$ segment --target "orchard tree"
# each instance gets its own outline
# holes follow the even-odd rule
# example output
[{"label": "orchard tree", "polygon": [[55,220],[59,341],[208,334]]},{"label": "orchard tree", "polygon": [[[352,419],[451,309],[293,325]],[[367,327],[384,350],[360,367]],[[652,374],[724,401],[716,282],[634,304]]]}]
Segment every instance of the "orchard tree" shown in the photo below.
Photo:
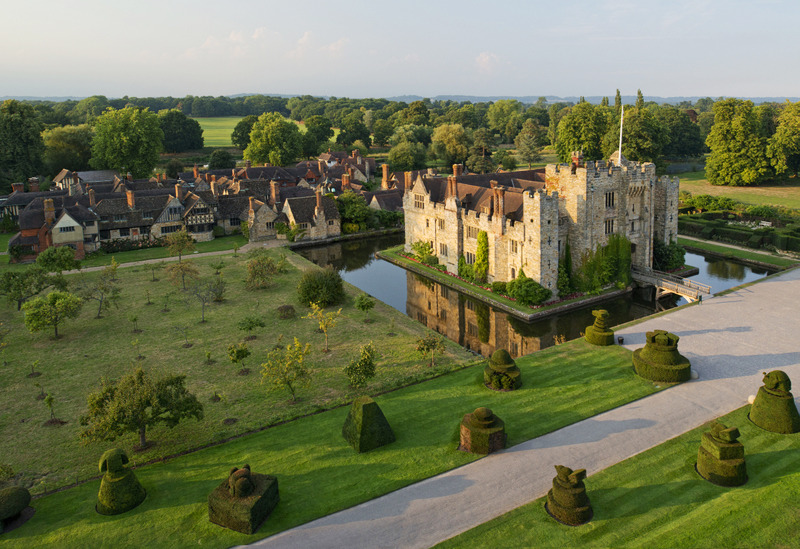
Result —
[{"label": "orchard tree", "polygon": [[47,272],[60,274],[64,271],[75,270],[80,269],[80,261],[75,259],[75,250],[68,246],[58,246],[60,247],[51,246],[39,254],[36,259],[36,265],[42,268]]},{"label": "orchard tree", "polygon": [[36,264],[23,271],[7,271],[0,275],[0,295],[5,295],[10,302],[16,304],[18,312],[21,309],[23,304],[29,299],[37,295],[49,286],[53,285],[58,289],[62,290],[66,288],[66,281],[61,277],[49,275],[46,270]]},{"label": "orchard tree", "polygon": [[164,136],[163,144],[165,152],[172,153],[184,152],[190,150],[202,149],[204,144],[203,134],[203,130],[198,121],[187,117],[182,111],[175,109],[163,110],[158,113],[158,122]]},{"label": "orchard tree", "polygon": [[0,194],[4,194],[11,189],[7,184],[16,181],[23,181],[40,173],[42,166],[42,157],[45,149],[41,133],[43,129],[35,110],[30,105],[14,100],[5,100],[0,107]]},{"label": "orchard tree", "polygon": [[[254,330],[257,328],[261,328],[266,327],[266,323],[258,316],[248,316],[243,318],[237,322],[237,328],[250,334]],[[246,339],[251,340],[257,337],[254,335],[248,335]]]},{"label": "orchard tree", "polygon": [[244,158],[259,163],[268,162],[276,166],[283,166],[296,161],[302,155],[302,142],[303,138],[297,125],[276,113],[265,113],[258,118],[251,131],[249,144],[244,152]]},{"label": "orchard tree", "polygon": [[244,360],[248,358],[251,354],[251,352],[246,343],[242,342],[241,344],[230,344],[227,350],[230,361],[234,364],[241,364],[241,368],[238,373],[241,375],[245,375],[249,373],[249,369],[244,368]]},{"label": "orchard tree", "polygon": [[97,169],[113,169],[124,173],[129,172],[136,178],[148,177],[158,163],[163,144],[164,134],[159,125],[158,115],[148,110],[130,106],[119,110],[108,110],[99,117],[95,126],[95,134],[92,144],[92,166]]},{"label": "orchard tree", "polygon": [[436,354],[442,354],[445,348],[444,341],[442,337],[434,334],[430,334],[418,340],[417,341],[416,351],[424,357],[430,356],[430,367],[435,366],[435,358]]},{"label": "orchard tree", "polygon": [[236,125],[231,135],[231,141],[234,146],[242,150],[246,149],[250,143],[250,134],[255,123],[259,117],[255,115],[250,115],[241,119]]},{"label": "orchard tree", "polygon": [[310,351],[310,344],[303,346],[295,336],[293,344],[289,344],[285,349],[280,347],[274,349],[269,352],[266,360],[262,365],[262,384],[265,380],[276,389],[285,389],[289,391],[292,403],[296,401],[296,391],[298,387],[310,385],[311,377],[310,371],[305,367],[305,358]]},{"label": "orchard tree", "polygon": [[77,294],[84,300],[90,300],[97,301],[98,307],[96,318],[101,318],[103,309],[108,309],[112,306],[118,306],[118,302],[121,290],[116,281],[116,274],[114,269],[106,266],[96,278],[84,278],[77,284]]},{"label": "orchard tree", "polygon": [[325,335],[325,345],[324,352],[328,353],[328,334],[329,330],[335,327],[341,314],[341,308],[335,312],[325,313],[323,308],[316,302],[312,302],[311,304],[312,311],[303,317],[315,320],[318,324],[319,328]]},{"label": "orchard tree", "polygon": [[370,297],[367,293],[362,293],[356,297],[355,301],[355,305],[358,310],[362,311],[365,315],[365,323],[367,320],[369,315],[369,311],[375,307],[375,300]]},{"label": "orchard tree", "polygon": [[376,350],[371,342],[361,346],[359,352],[359,358],[350,362],[344,369],[344,372],[350,381],[351,386],[355,388],[364,388],[368,383],[376,374],[375,361]]},{"label": "orchard tree", "polygon": [[768,141],[767,152],[776,174],[781,175],[787,173],[793,173],[796,177],[800,169],[800,102],[787,102],[778,118],[778,125],[776,131]]},{"label": "orchard tree", "polygon": [[64,168],[75,171],[81,171],[89,169],[90,165],[93,132],[89,125],[85,124],[77,126],[63,126],[44,131],[42,135],[44,143],[44,162],[46,172],[52,176],[56,175]]},{"label": "orchard tree", "polygon": [[83,303],[80,298],[67,292],[56,291],[50,293],[45,297],[38,297],[25,303],[22,308],[25,314],[25,323],[30,332],[34,333],[50,326],[54,328],[54,339],[58,338],[58,327],[64,320],[76,318],[80,312]]},{"label": "orchard tree", "polygon": [[768,160],[766,138],[761,136],[759,121],[751,101],[747,101],[731,98],[714,102],[714,124],[705,142],[711,151],[706,164],[706,177],[711,184],[736,186],[757,185],[767,180],[773,173]]},{"label": "orchard tree", "polygon": [[166,269],[167,274],[175,285],[180,285],[184,291],[187,289],[186,282],[187,277],[190,279],[196,279],[199,275],[199,271],[192,261],[187,261],[185,262],[171,263]]},{"label": "orchard tree", "polygon": [[195,248],[195,243],[193,238],[187,233],[186,229],[180,229],[182,230],[168,234],[165,240],[165,245],[173,256],[177,255],[179,263],[181,262],[183,254],[191,253]]},{"label": "orchard tree", "polygon": [[469,150],[472,144],[471,138],[469,134],[461,124],[444,124],[435,128],[431,141],[431,148],[436,157],[444,162],[448,166],[455,164],[461,164],[465,162],[469,156]]},{"label": "orchard tree", "polygon": [[162,422],[171,429],[187,418],[203,419],[203,407],[194,395],[185,388],[185,375],[166,376],[155,380],[143,369],[139,368],[124,376],[115,384],[103,378],[100,390],[89,394],[87,401],[88,408],[87,413],[79,419],[82,426],[87,427],[80,435],[84,441],[112,441],[128,432],[139,433],[139,449],[147,448],[146,430]]}]

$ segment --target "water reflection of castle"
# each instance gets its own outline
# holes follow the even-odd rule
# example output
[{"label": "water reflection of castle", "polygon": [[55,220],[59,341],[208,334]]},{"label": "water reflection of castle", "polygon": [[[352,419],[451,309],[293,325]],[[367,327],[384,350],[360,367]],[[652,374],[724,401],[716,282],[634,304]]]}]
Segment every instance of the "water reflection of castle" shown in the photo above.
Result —
[{"label": "water reflection of castle", "polygon": [[[577,338],[593,320],[590,308],[550,317],[530,323],[526,323],[481,302],[465,296],[457,291],[408,271],[406,311],[410,317],[465,347],[487,357],[498,349],[505,349],[515,358],[553,345],[555,336],[563,336],[568,340]],[[608,309],[611,315],[610,321],[612,325],[626,321],[633,315],[638,318],[652,313],[652,302],[649,306],[644,302],[638,302],[628,296],[601,304],[603,308]]]}]

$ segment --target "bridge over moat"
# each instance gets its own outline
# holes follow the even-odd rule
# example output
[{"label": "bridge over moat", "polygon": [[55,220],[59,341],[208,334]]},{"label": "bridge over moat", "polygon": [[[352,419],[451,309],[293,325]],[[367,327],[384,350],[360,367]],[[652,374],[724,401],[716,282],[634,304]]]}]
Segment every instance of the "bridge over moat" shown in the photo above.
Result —
[{"label": "bridge over moat", "polygon": [[656,300],[660,299],[664,294],[672,293],[685,298],[691,302],[702,300],[703,294],[710,295],[712,288],[708,285],[704,284],[656,270],[637,267],[632,267],[632,278],[637,282],[656,287]]}]

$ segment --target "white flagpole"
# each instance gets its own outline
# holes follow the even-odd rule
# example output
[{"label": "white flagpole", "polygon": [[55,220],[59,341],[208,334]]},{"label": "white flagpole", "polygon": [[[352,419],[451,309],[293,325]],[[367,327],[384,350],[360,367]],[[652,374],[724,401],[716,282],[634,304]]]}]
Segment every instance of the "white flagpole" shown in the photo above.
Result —
[{"label": "white flagpole", "polygon": [[621,167],[622,151],[621,153],[622,147],[622,131],[624,119],[624,105],[625,104],[621,105],[621,118],[620,127],[619,146],[618,153],[619,151],[619,155],[618,162]]}]

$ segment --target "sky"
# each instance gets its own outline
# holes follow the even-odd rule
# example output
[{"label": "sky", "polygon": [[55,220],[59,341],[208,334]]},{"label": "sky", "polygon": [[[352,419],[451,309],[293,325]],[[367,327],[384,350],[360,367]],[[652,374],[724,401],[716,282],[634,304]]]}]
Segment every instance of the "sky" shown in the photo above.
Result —
[{"label": "sky", "polygon": [[656,1],[649,0],[541,1],[404,0],[397,2],[351,0],[343,2],[292,0],[138,0],[130,3],[113,0],[0,0],[0,96],[144,96],[227,95],[244,93],[303,94],[358,98],[408,95],[541,96],[611,96],[620,88],[623,95],[634,95],[639,88],[646,96],[775,97],[800,95],[800,34],[796,29],[800,8],[797,0],[749,1],[730,0]]}]

